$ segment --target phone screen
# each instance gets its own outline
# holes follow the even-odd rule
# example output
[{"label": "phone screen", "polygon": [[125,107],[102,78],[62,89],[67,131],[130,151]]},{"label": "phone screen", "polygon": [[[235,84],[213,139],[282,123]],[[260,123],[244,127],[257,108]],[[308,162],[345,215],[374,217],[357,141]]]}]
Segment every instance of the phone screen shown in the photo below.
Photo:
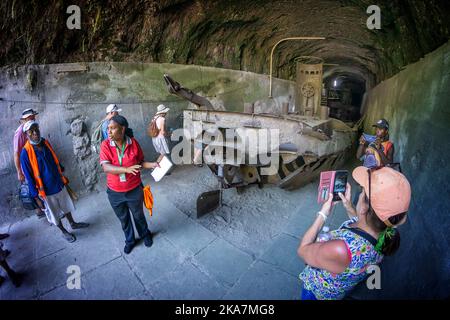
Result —
[{"label": "phone screen", "polygon": [[336,171],[334,184],[333,193],[333,201],[339,201],[341,200],[338,194],[339,193],[345,194],[347,181],[348,173],[348,171],[340,170],[342,171]]}]

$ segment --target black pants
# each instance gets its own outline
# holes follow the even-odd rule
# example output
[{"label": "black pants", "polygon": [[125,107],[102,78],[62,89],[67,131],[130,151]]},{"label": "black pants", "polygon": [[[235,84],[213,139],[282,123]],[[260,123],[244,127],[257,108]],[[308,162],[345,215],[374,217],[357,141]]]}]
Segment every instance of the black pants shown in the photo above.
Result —
[{"label": "black pants", "polygon": [[135,236],[131,219],[131,215],[132,215],[140,238],[144,238],[150,234],[144,214],[143,205],[144,198],[142,186],[138,186],[137,188],[127,192],[116,192],[108,188],[107,189],[107,193],[110,204],[121,223],[125,236],[125,240],[126,244],[135,244]]}]

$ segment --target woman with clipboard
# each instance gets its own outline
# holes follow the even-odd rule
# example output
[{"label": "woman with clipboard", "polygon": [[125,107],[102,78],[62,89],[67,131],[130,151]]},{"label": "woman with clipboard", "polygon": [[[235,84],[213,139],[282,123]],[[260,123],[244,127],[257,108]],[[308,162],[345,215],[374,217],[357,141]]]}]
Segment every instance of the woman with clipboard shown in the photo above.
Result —
[{"label": "woman with clipboard", "polygon": [[132,130],[129,129],[127,120],[123,116],[117,115],[111,118],[108,127],[108,138],[102,142],[100,154],[100,163],[104,171],[107,175],[107,193],[110,204],[121,223],[125,236],[125,242],[124,253],[129,254],[136,244],[135,236],[131,219],[132,214],[140,239],[144,239],[145,246],[149,247],[153,244],[152,235],[145,219],[143,208],[144,196],[141,177],[140,173],[141,169],[153,169],[160,165],[156,162],[148,162],[144,161],[144,154],[137,140],[133,137]]}]

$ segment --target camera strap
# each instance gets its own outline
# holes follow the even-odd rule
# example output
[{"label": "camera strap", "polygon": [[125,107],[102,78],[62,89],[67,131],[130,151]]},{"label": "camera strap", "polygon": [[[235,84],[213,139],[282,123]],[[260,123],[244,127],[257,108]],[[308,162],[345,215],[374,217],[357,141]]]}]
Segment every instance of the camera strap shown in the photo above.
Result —
[{"label": "camera strap", "polygon": [[376,239],[372,236],[366,232],[360,229],[356,228],[352,228],[344,226],[343,229],[347,229],[365,239],[375,247],[377,244],[377,239]]}]

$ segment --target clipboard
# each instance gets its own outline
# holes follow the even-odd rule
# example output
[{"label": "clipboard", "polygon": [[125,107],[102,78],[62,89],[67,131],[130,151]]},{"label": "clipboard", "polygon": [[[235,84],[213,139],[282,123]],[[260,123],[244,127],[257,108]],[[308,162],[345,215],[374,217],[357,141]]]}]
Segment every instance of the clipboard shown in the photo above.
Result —
[{"label": "clipboard", "polygon": [[164,156],[159,163],[159,165],[160,167],[155,168],[152,172],[151,174],[155,181],[157,182],[161,180],[167,173],[173,165],[173,163],[169,160],[167,156]]}]

